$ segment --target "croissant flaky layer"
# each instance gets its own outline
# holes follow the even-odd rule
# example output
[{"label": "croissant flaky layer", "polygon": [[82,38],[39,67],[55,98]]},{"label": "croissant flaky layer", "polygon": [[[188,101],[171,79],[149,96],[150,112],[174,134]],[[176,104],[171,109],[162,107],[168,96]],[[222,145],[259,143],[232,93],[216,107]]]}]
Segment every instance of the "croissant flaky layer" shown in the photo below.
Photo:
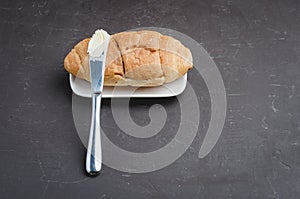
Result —
[{"label": "croissant flaky layer", "polygon": [[[139,31],[135,32],[123,32],[112,35],[110,41],[108,48],[106,60],[106,65],[104,83],[105,86],[157,86],[174,81],[184,75],[193,66],[192,55],[189,49],[185,47],[182,43],[172,37],[166,36],[154,31]],[[65,58],[64,62],[64,66],[67,71],[79,78],[90,81],[90,75],[89,62],[87,50],[90,37],[79,42],[69,53]]]}]

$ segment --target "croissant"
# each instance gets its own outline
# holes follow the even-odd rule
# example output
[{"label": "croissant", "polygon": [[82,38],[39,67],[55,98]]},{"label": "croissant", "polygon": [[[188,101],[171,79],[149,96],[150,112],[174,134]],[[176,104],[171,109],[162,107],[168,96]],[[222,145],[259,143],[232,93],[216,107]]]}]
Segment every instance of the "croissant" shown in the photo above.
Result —
[{"label": "croissant", "polygon": [[[154,31],[136,31],[131,32],[123,32],[115,34],[111,36],[107,51],[104,84],[106,86],[135,86],[139,87],[156,86],[171,82],[183,76],[193,66],[192,55],[189,49],[184,46],[181,42],[169,36],[166,36]],[[90,75],[89,62],[87,50],[90,37],[79,42],[67,55],[64,60],[64,68],[70,73],[84,80],[90,81]]]}]

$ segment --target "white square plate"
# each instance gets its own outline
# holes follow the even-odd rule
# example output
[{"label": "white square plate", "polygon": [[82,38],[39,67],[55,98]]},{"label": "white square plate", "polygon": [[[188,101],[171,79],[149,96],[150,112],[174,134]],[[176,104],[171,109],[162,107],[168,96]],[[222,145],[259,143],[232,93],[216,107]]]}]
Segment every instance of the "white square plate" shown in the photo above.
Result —
[{"label": "white square plate", "polygon": [[[185,75],[177,80],[170,83],[165,84],[161,86],[153,87],[143,87],[137,88],[128,86],[122,87],[104,87],[102,95],[103,98],[129,98],[133,97],[138,98],[148,98],[165,97],[169,97],[176,96],[182,93],[186,87],[187,75],[186,73]],[[70,76],[70,82],[71,88],[74,93],[79,96],[86,97],[91,97],[91,92],[90,83],[86,81],[79,78],[75,78],[71,73]]]}]

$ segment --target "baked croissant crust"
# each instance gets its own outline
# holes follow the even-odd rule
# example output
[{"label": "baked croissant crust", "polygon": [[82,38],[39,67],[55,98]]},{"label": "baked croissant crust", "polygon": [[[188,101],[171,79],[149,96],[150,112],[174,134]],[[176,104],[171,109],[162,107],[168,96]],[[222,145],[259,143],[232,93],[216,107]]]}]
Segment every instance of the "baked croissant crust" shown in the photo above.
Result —
[{"label": "baked croissant crust", "polygon": [[[183,76],[193,66],[192,55],[189,49],[184,46],[181,42],[169,36],[165,36],[155,31],[138,31],[136,32],[123,32],[115,34],[111,36],[106,59],[106,65],[104,83],[105,86],[135,86],[139,87],[156,86],[171,82]],[[84,80],[90,81],[90,77],[89,60],[87,50],[90,37],[79,42],[67,55],[64,60],[64,68],[70,73]]]}]

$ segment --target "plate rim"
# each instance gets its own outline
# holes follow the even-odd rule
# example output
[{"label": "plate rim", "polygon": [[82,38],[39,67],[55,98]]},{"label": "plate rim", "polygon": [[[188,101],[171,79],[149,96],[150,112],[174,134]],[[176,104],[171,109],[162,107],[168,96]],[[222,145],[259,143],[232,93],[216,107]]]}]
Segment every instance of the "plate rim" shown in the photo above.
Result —
[{"label": "plate rim", "polygon": [[[172,97],[180,95],[185,90],[187,82],[187,73],[180,78],[172,82],[164,84],[157,87],[165,86],[169,86],[173,84],[177,81],[183,78],[186,81],[183,81],[184,83],[183,87],[179,89],[172,93],[172,92],[156,95],[142,94],[141,93],[139,94],[134,93],[133,95],[129,96],[119,96],[111,93],[109,94],[103,94],[102,98],[161,98]],[[78,95],[78,96],[87,98],[91,98],[91,95],[86,95],[78,92],[74,87],[76,83],[75,82],[73,79],[77,79],[76,78],[73,74],[69,73],[69,80],[70,86],[74,94]],[[87,81],[85,80],[78,78],[81,81]],[[105,85],[104,88],[105,90]],[[130,87],[129,85],[128,87]],[[153,88],[152,86],[151,88]]]}]

